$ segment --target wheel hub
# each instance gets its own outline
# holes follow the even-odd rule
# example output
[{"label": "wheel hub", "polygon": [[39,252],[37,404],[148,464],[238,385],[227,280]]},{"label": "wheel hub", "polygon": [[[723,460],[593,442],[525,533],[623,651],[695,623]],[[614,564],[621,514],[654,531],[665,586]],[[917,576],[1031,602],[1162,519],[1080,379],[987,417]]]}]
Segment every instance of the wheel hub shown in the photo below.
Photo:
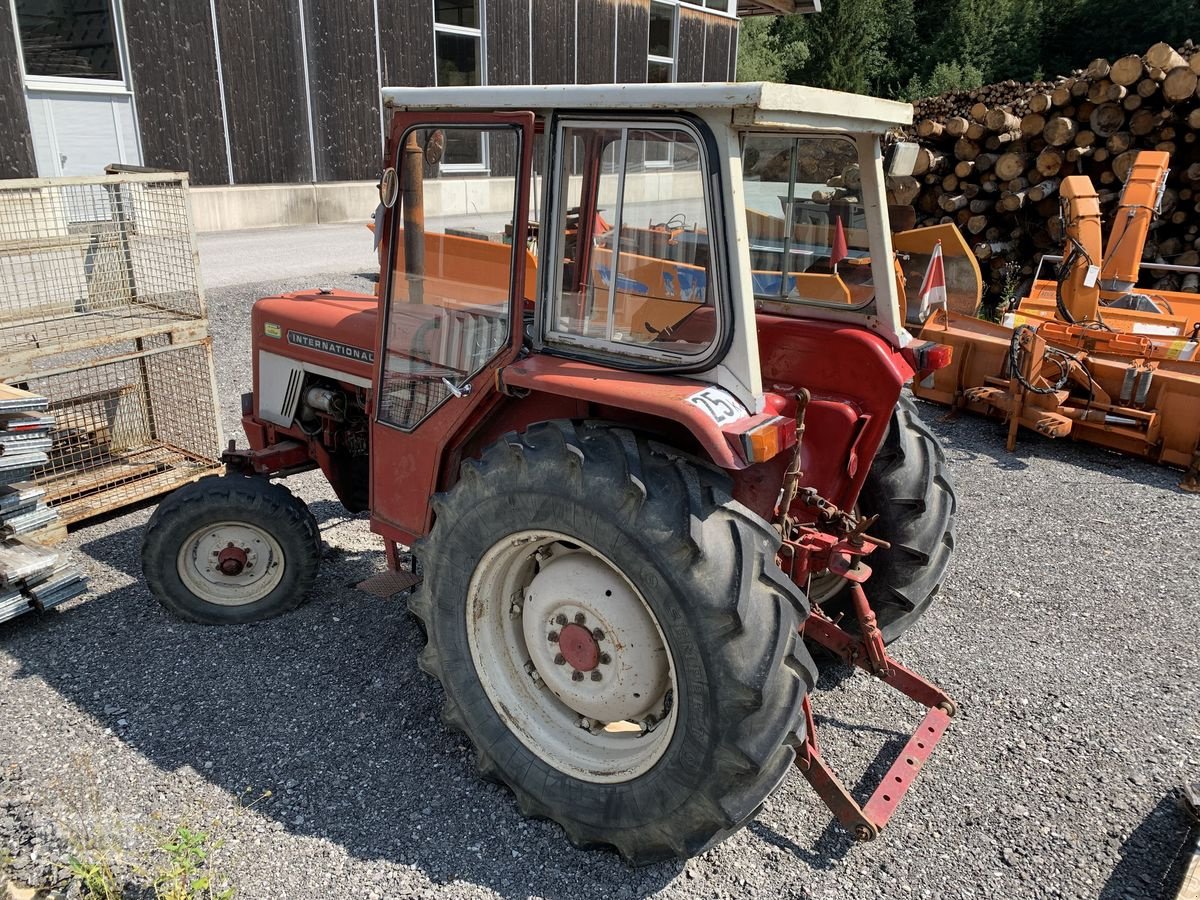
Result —
[{"label": "wheel hub", "polygon": [[240,575],[246,567],[248,560],[248,551],[244,548],[235,547],[232,543],[218,553],[217,568],[223,574],[231,577]]},{"label": "wheel hub", "polygon": [[570,623],[562,628],[558,638],[559,651],[567,664],[577,671],[590,672],[598,666],[600,659],[600,648],[598,643],[589,631],[581,625]]},{"label": "wheel hub", "polygon": [[220,605],[233,606],[248,604],[268,595],[282,580],[285,567],[282,548],[277,540],[266,530],[248,522],[223,521],[205,525],[192,533],[181,545],[176,562],[177,572],[185,587],[204,601]]},{"label": "wheel hub", "polygon": [[653,619],[636,592],[608,564],[589,553],[567,551],[544,562],[529,584],[522,610],[522,627],[532,663],[547,687],[567,706],[589,720],[600,723],[641,722],[661,708],[663,697],[669,685],[667,654]]}]

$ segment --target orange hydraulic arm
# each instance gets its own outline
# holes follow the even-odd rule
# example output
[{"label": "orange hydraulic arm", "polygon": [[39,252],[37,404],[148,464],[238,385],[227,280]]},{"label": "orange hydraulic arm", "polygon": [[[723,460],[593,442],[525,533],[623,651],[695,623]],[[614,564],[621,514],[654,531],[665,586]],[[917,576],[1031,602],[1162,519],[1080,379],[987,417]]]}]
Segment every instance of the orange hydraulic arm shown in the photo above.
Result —
[{"label": "orange hydraulic arm", "polygon": [[1165,188],[1170,162],[1170,154],[1160,151],[1143,151],[1137,155],[1113,220],[1105,252],[1101,280],[1101,293],[1105,300],[1117,299],[1133,290],[1138,282],[1144,245]]},{"label": "orange hydraulic arm", "polygon": [[1058,316],[1071,323],[1097,320],[1100,294],[1100,265],[1102,250],[1101,219],[1099,198],[1089,178],[1078,175],[1065,178],[1060,189],[1064,204],[1064,213],[1066,220],[1066,245],[1063,264],[1066,274],[1059,289]]}]

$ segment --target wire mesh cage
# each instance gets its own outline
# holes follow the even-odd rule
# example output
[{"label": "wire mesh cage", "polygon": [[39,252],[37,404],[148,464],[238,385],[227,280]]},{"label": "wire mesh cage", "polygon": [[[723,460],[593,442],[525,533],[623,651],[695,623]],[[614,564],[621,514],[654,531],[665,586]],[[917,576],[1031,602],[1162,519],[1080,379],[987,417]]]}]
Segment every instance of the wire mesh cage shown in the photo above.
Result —
[{"label": "wire mesh cage", "polygon": [[0,181],[0,379],[49,398],[55,422],[48,462],[33,472],[33,480],[46,490],[46,500],[68,524],[156,496],[217,469],[221,441],[210,341],[190,217],[186,175],[153,173],[83,178]]},{"label": "wire mesh cage", "polygon": [[0,347],[6,351],[5,373],[24,366],[23,360],[59,350],[103,343],[108,340],[154,333],[206,319],[191,225],[186,176],[173,174],[117,175],[86,179],[32,179],[0,182]]}]

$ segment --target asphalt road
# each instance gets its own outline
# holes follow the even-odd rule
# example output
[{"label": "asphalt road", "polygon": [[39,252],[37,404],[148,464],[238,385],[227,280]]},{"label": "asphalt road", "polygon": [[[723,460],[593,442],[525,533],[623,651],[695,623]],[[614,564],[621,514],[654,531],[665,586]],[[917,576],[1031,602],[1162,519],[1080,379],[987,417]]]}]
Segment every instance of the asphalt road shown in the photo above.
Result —
[{"label": "asphalt road", "polygon": [[[755,823],[700,859],[631,871],[610,853],[575,851],[555,824],[522,819],[509,793],[476,777],[469,747],[439,723],[440,688],[415,666],[421,639],[401,600],[380,601],[352,587],[385,563],[364,519],[347,517],[317,476],[303,476],[290,485],[313,506],[326,546],[320,578],[308,606],[255,627],[205,628],[175,621],[150,598],[141,581],[137,550],[148,509],[82,527],[67,542],[91,579],[92,593],[49,615],[0,625],[0,862],[21,874],[52,873],[68,846],[135,874],[153,869],[155,846],[180,822],[211,832],[214,863],[244,898],[522,897],[1160,897],[1188,829],[1169,797],[1175,784],[1200,774],[1200,656],[1197,650],[1200,531],[1195,527],[1199,498],[1175,490],[1179,473],[1087,448],[1024,436],[1015,455],[1004,452],[1000,426],[973,418],[946,421],[937,407],[921,410],[944,443],[960,497],[957,555],[940,600],[916,630],[895,648],[904,661],[949,687],[963,709],[883,837],[871,845],[851,844],[797,772],[770,800]],[[865,678],[825,674],[814,700],[826,752],[852,783],[896,749],[920,713]],[[248,311],[256,295],[314,285],[370,288],[361,278],[330,276],[209,291],[226,434],[236,435],[238,396],[250,386]]]}]

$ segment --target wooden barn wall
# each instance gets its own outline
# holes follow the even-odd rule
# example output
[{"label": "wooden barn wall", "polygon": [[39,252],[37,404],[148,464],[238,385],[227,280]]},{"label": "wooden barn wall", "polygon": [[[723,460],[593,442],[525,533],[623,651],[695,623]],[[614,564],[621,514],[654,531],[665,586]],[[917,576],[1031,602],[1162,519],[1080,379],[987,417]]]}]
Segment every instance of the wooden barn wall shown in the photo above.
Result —
[{"label": "wooden barn wall", "polygon": [[[486,0],[487,81],[491,84],[528,84],[530,80],[530,11],[529,0]],[[542,35],[537,49],[555,38],[551,35]]]},{"label": "wooden barn wall", "polygon": [[575,8],[573,2],[569,3],[558,0],[529,0],[532,4],[533,53],[532,68],[532,82],[538,84],[550,84],[573,83],[575,79]]},{"label": "wooden barn wall", "polygon": [[616,73],[616,81],[623,83],[644,83],[646,78],[650,4],[649,0],[622,0],[617,4]]},{"label": "wooden barn wall", "polygon": [[435,82],[432,3],[409,0],[378,0],[382,77],[384,86],[432,86]]},{"label": "wooden barn wall", "polygon": [[[190,172],[192,183],[203,185],[227,184],[229,175],[210,6],[188,0],[125,0],[126,34],[145,165]],[[185,55],[177,51],[181,42],[189,48]],[[163,35],[173,35],[176,40],[165,40]]]},{"label": "wooden barn wall", "polygon": [[678,45],[676,49],[676,81],[681,82],[692,82],[703,81],[705,72],[704,61],[706,25],[711,17],[683,6],[679,8]]},{"label": "wooden barn wall", "polygon": [[376,60],[373,0],[305,0],[307,46],[318,181],[364,180],[375,177],[380,169],[381,147],[379,104],[379,75]]},{"label": "wooden barn wall", "polygon": [[301,46],[299,5],[293,0],[217,0],[217,15],[234,177],[237,184],[304,182],[312,181],[312,173]]},{"label": "wooden barn wall", "polygon": [[612,83],[614,74],[614,48],[617,16],[618,0],[578,0],[578,57],[577,61],[578,83]]},{"label": "wooden barn wall", "polygon": [[23,65],[17,52],[12,19],[6,3],[0,3],[0,124],[0,178],[34,177],[37,173],[23,87]]},{"label": "wooden barn wall", "polygon": [[706,24],[703,75],[705,81],[726,81],[731,79],[730,68],[730,60],[733,37],[737,29],[736,21],[710,15]]}]

